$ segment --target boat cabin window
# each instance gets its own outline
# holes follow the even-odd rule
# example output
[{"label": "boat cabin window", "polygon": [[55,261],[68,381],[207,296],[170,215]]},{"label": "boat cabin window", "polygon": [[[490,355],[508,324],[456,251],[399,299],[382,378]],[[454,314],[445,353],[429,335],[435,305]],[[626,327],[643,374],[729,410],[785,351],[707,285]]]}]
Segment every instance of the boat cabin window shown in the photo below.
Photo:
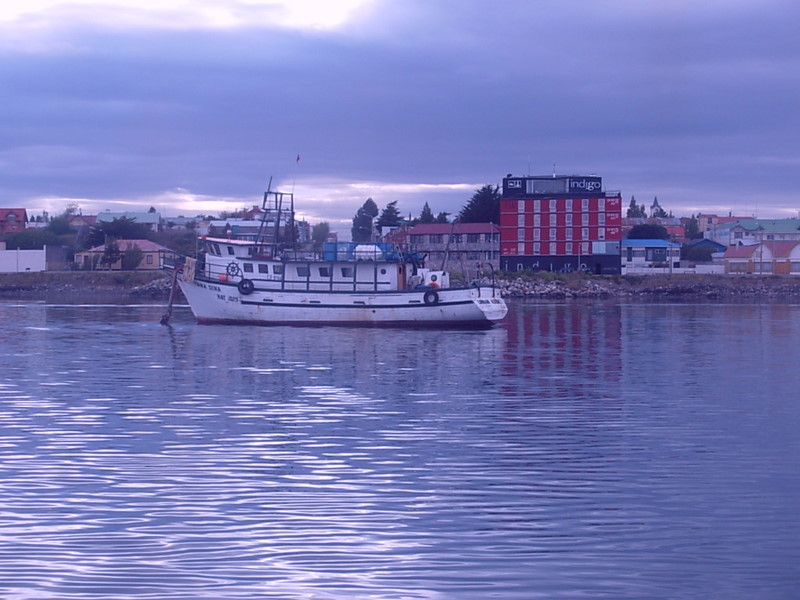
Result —
[{"label": "boat cabin window", "polygon": [[228,255],[234,255],[235,253],[233,246],[226,246]]},{"label": "boat cabin window", "polygon": [[209,249],[211,253],[217,255],[217,256],[221,256],[221,251],[219,245],[216,243],[213,243],[209,244]]},{"label": "boat cabin window", "polygon": [[258,267],[258,272],[261,274],[267,274],[269,273],[269,269],[267,264],[259,264]]},{"label": "boat cabin window", "polygon": [[308,277],[310,273],[310,270],[308,266],[298,266],[297,269],[297,273],[299,277]]},{"label": "boat cabin window", "polygon": [[341,267],[341,273],[343,278],[349,278],[349,279],[353,278],[354,274],[353,268],[349,266],[344,266],[346,267]]},{"label": "boat cabin window", "polygon": [[324,277],[326,278],[330,277],[330,269],[327,265],[323,267],[319,267],[319,273],[320,277]]},{"label": "boat cabin window", "polygon": [[273,265],[273,273],[276,275],[282,275],[283,273],[283,265]]},{"label": "boat cabin window", "polygon": [[254,272],[253,265],[252,263],[243,263],[243,271],[247,273],[252,273]]}]

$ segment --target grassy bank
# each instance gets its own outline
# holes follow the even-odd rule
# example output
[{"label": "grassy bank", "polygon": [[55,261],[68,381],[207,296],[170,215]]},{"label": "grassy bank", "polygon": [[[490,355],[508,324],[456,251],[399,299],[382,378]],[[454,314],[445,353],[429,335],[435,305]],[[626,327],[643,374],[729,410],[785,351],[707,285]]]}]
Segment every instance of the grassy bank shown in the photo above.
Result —
[{"label": "grassy bank", "polygon": [[57,295],[80,294],[94,294],[106,296],[118,296],[122,298],[136,296],[167,297],[172,280],[162,271],[63,271],[52,272],[0,273],[0,296],[9,297],[38,298],[47,298]]}]

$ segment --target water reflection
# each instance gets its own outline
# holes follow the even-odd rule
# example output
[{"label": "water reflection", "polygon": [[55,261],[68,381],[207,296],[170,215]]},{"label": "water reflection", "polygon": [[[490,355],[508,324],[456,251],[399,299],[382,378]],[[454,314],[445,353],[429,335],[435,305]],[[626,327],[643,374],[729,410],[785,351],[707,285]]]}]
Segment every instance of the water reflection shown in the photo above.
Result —
[{"label": "water reflection", "polygon": [[800,323],[796,306],[591,305],[517,303],[503,325],[488,331],[419,331],[330,328],[263,328],[196,326],[187,310],[176,309],[169,329],[158,324],[164,307],[0,305],[0,341],[8,351],[0,358],[0,596],[11,598],[437,598],[521,600],[538,597],[691,598],[788,598],[800,583],[795,567],[800,529],[796,516],[799,409],[793,395],[800,381],[793,369]]}]

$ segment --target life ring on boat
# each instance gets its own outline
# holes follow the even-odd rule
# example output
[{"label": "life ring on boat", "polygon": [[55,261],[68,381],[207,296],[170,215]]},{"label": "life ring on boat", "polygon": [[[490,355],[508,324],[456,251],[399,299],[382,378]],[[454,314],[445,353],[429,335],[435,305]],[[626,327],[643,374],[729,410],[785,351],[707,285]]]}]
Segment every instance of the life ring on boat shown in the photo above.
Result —
[{"label": "life ring on boat", "polygon": [[226,274],[231,277],[239,276],[240,270],[239,265],[235,262],[230,262],[226,268]]},{"label": "life ring on boat", "polygon": [[253,281],[245,278],[242,278],[237,285],[239,292],[243,295],[247,295],[251,294],[254,290],[254,285]]},{"label": "life ring on boat", "polygon": [[428,290],[424,295],[423,300],[426,305],[434,305],[438,304],[439,300],[439,296],[437,292],[433,290]]}]

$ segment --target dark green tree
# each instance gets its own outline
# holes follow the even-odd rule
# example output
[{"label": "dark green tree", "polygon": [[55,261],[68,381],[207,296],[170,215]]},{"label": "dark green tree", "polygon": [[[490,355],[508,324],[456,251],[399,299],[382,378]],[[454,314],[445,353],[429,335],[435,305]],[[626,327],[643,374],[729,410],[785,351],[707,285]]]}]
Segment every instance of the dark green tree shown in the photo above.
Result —
[{"label": "dark green tree", "polygon": [[45,230],[49,231],[57,235],[62,235],[69,234],[71,231],[69,223],[67,216],[62,215],[57,217],[53,217],[49,222]]},{"label": "dark green tree", "polygon": [[626,214],[626,218],[646,218],[646,213],[644,205],[637,205],[634,196],[631,196],[631,200],[628,208]]},{"label": "dark green tree", "polygon": [[669,240],[669,234],[664,226],[655,224],[641,224],[632,227],[627,236],[628,239],[658,239]]},{"label": "dark green tree", "polygon": [[312,229],[312,241],[316,244],[320,244],[324,243],[328,239],[330,232],[330,224],[324,221],[315,225]]},{"label": "dark green tree", "polygon": [[462,208],[458,216],[459,222],[480,223],[484,223],[489,222],[499,224],[500,193],[499,186],[494,186],[487,184],[477,190],[473,195],[467,205]]},{"label": "dark green tree", "polygon": [[379,210],[372,198],[368,198],[357,212],[352,221],[351,236],[353,242],[366,242],[372,240],[373,230],[373,219],[378,216]]},{"label": "dark green tree", "polygon": [[685,235],[687,239],[701,239],[703,236],[699,229],[699,225],[695,215],[692,215],[690,219],[687,221],[685,229]]},{"label": "dark green tree", "polygon": [[122,270],[136,270],[140,264],[144,257],[144,253],[138,245],[128,243],[121,257],[121,266]]},{"label": "dark green tree", "polygon": [[106,265],[110,270],[115,263],[121,258],[121,252],[115,239],[110,239],[105,245],[104,251],[100,261],[100,265]]},{"label": "dark green tree", "polygon": [[63,245],[62,239],[51,230],[46,228],[42,229],[27,229],[7,236],[6,241],[6,245],[7,249],[40,249],[46,246],[54,246]]},{"label": "dark green tree", "polygon": [[397,227],[401,221],[401,215],[397,207],[397,201],[393,201],[388,203],[386,207],[381,212],[380,216],[377,221],[377,225],[381,227]]},{"label": "dark green tree", "polygon": [[445,212],[441,212],[437,214],[435,221],[438,224],[445,224],[449,223],[449,215],[450,213]]},{"label": "dark green tree", "polygon": [[684,258],[693,262],[711,262],[713,259],[712,255],[716,252],[713,248],[705,247],[691,247],[693,248],[688,248],[684,254]]},{"label": "dark green tree", "polygon": [[431,224],[435,222],[435,219],[433,213],[430,208],[427,202],[424,205],[419,218],[418,223],[423,224]]},{"label": "dark green tree", "polygon": [[150,239],[150,231],[147,225],[137,223],[135,218],[120,217],[122,218],[116,218],[109,222],[102,222],[91,229],[85,243],[90,247],[98,246],[104,244],[106,240],[111,238],[118,239]]}]

